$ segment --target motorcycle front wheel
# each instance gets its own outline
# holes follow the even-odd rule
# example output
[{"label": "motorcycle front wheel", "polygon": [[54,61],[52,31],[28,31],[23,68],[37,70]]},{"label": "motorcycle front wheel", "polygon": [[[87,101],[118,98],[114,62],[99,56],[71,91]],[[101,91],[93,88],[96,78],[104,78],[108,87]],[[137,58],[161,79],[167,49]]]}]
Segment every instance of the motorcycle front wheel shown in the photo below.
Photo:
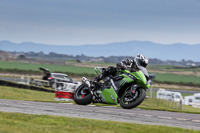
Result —
[{"label": "motorcycle front wheel", "polygon": [[79,86],[76,90],[74,94],[74,100],[76,104],[82,105],[86,105],[90,104],[92,100],[92,96],[88,88],[89,87],[84,84],[83,84]]},{"label": "motorcycle front wheel", "polygon": [[121,96],[120,101],[120,106],[125,109],[129,109],[134,108],[141,104],[145,98],[146,96],[146,91],[144,89],[140,88],[138,88],[134,93],[129,90],[130,91],[127,91]]}]

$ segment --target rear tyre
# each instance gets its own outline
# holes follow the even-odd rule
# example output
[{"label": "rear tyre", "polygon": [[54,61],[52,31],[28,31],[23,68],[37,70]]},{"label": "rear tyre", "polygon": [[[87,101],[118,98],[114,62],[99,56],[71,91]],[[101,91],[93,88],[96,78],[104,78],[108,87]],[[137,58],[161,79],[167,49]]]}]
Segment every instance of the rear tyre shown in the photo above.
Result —
[{"label": "rear tyre", "polygon": [[83,84],[79,86],[76,90],[74,94],[74,100],[76,104],[82,105],[86,105],[90,104],[92,100],[92,96],[89,90],[88,86],[87,86],[84,84]]},{"label": "rear tyre", "polygon": [[134,92],[136,93],[132,93],[130,90],[125,92],[120,99],[120,106],[125,109],[131,109],[136,107],[142,103],[146,96],[146,91],[144,89],[140,88],[139,88]]}]

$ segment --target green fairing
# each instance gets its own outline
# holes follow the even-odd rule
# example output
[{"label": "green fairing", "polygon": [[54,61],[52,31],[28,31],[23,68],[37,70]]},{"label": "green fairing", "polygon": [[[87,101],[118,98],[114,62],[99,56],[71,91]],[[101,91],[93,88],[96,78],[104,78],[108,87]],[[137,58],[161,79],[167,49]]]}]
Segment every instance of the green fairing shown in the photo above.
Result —
[{"label": "green fairing", "polygon": [[122,70],[122,72],[126,73],[130,73],[130,71],[126,70]]},{"label": "green fairing", "polygon": [[131,74],[135,76],[137,79],[137,81],[136,81],[138,85],[147,89],[150,88],[150,84],[146,82],[148,81],[147,80],[145,76],[141,70],[140,70],[136,72],[132,72]]},{"label": "green fairing", "polygon": [[[127,70],[123,70],[122,72],[126,73],[130,73],[131,74],[138,79],[137,80],[136,82],[138,83],[136,84],[147,89],[150,88],[150,84],[146,82],[148,81],[147,80],[145,76],[141,70],[134,72],[131,73],[131,72]],[[134,81],[131,79],[131,78],[124,74],[120,75],[124,77],[124,79],[129,83]]]},{"label": "green fairing", "polygon": [[102,91],[99,91],[99,93],[102,93],[104,97],[105,102],[111,104],[117,104],[117,101],[118,97],[112,86],[108,89],[107,88]]},{"label": "green fairing", "polygon": [[[132,79],[125,74],[121,74],[121,76],[125,77],[122,79],[128,83],[134,82],[133,81],[133,79]],[[126,70],[122,70],[123,73],[130,73],[130,71]]]},{"label": "green fairing", "polygon": [[146,86],[147,89],[149,89],[151,85],[150,85],[149,81],[148,84]]},{"label": "green fairing", "polygon": [[125,82],[129,83],[133,82],[133,79],[132,79],[126,75],[125,74],[121,74],[121,76],[125,77],[121,80],[123,81],[127,81]]}]

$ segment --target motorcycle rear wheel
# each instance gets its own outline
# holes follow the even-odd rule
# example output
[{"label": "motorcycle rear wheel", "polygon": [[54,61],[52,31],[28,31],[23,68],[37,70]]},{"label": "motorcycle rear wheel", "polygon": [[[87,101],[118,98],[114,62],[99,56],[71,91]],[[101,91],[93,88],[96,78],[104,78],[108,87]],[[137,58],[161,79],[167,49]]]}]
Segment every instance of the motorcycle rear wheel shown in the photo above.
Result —
[{"label": "motorcycle rear wheel", "polygon": [[125,92],[120,99],[120,106],[125,109],[131,109],[136,107],[142,103],[146,96],[146,91],[144,89],[138,88],[135,93],[133,93],[129,91]]},{"label": "motorcycle rear wheel", "polygon": [[89,87],[84,84],[83,84],[79,86],[76,90],[74,94],[74,100],[76,104],[82,105],[86,105],[90,104],[92,100],[92,96],[88,88]]}]

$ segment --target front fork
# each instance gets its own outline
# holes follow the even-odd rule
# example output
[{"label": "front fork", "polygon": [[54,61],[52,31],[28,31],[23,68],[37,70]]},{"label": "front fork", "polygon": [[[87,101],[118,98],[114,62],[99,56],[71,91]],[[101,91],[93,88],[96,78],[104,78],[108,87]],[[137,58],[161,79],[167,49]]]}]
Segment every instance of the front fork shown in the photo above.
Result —
[{"label": "front fork", "polygon": [[86,77],[82,77],[82,82],[87,85],[90,92],[93,97],[93,91],[91,90],[91,86],[90,82]]},{"label": "front fork", "polygon": [[137,85],[133,85],[133,87],[132,85],[129,93],[133,98],[134,100],[138,95],[138,91],[135,90],[139,89]]},{"label": "front fork", "polygon": [[133,87],[132,85],[130,90],[133,94],[134,92],[135,94],[137,87],[135,84]]}]

